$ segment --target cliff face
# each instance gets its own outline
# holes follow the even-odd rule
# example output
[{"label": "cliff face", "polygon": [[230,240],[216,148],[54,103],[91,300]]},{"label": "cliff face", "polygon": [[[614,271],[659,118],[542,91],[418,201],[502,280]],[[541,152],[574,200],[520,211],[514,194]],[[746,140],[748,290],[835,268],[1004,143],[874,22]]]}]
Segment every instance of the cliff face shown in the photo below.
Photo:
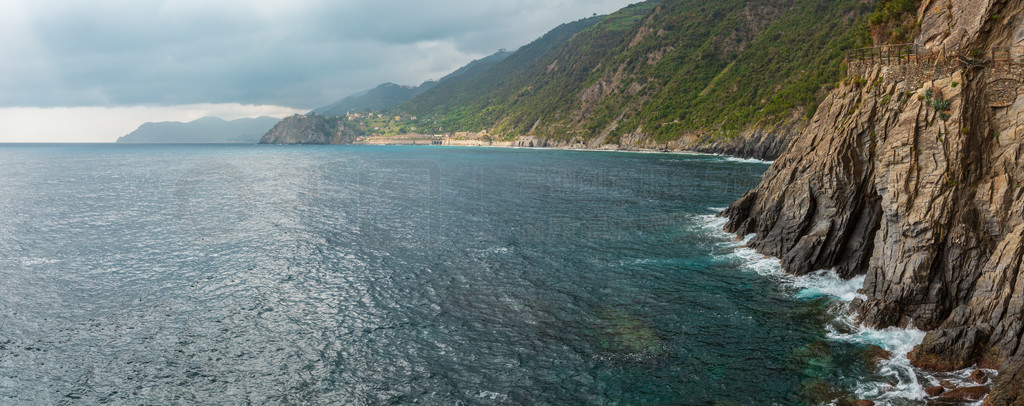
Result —
[{"label": "cliff face", "polygon": [[763,160],[775,160],[786,151],[789,146],[802,132],[807,126],[807,122],[800,117],[801,113],[798,111],[791,119],[779,124],[769,127],[752,127],[731,138],[715,140],[685,137],[678,142],[680,149],[697,152],[721,154],[742,158],[751,158]]},{"label": "cliff face", "polygon": [[358,135],[356,129],[345,126],[344,118],[336,117],[325,117],[320,115],[312,114],[310,115],[293,115],[282,120],[263,136],[259,143],[264,144],[352,144]]},{"label": "cliff face", "polygon": [[[771,167],[760,185],[725,210],[727,230],[742,234],[757,233],[750,246],[781,259],[787,271],[798,274],[832,268],[845,277],[866,273],[864,292],[868,298],[853,304],[865,324],[876,327],[913,326],[930,331],[924,341],[908,356],[916,366],[945,371],[978,365],[1001,370],[988,404],[1024,404],[1024,341],[1024,273],[1021,269],[1024,246],[1024,73],[1019,52],[1013,52],[1017,63],[981,63],[962,58],[851,63],[851,78],[827,97],[805,131]],[[998,56],[998,47],[1024,45],[1024,0],[944,0],[923,2],[918,14],[922,30],[916,42],[931,51],[950,50],[972,55]]]}]

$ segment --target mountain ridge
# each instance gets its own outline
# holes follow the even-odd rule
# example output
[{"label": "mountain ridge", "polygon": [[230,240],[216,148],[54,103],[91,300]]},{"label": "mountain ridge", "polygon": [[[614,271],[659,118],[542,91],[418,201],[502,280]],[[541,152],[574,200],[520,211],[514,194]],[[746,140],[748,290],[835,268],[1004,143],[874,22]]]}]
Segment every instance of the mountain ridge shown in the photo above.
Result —
[{"label": "mountain ridge", "polygon": [[398,106],[428,91],[439,84],[445,83],[456,78],[468,78],[487,70],[513,53],[502,50],[489,56],[473,61],[438,80],[427,81],[418,86],[412,86],[400,85],[389,82],[379,85],[375,88],[350,95],[329,105],[314,109],[311,113],[327,116],[339,116],[351,113],[363,113],[373,111],[388,110]]},{"label": "mountain ridge", "polygon": [[207,116],[187,122],[171,121],[143,123],[135,130],[117,139],[115,143],[257,143],[264,133],[277,123],[279,119],[266,116],[254,118],[242,118],[228,121],[220,118]]}]

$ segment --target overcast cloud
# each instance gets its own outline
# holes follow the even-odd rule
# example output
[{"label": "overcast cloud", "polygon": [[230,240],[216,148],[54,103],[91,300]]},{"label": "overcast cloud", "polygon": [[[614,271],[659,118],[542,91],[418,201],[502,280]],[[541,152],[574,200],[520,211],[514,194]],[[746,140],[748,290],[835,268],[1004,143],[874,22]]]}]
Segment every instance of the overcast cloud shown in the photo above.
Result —
[{"label": "overcast cloud", "polygon": [[411,1],[397,0],[272,0],[133,0],[5,0],[0,3],[0,107],[163,106],[208,103],[235,103],[311,109],[383,82],[414,84],[440,77],[474,59],[488,55],[502,48],[517,49],[558,25],[597,13],[609,13],[628,4],[630,0],[528,0],[510,1],[464,0]]}]

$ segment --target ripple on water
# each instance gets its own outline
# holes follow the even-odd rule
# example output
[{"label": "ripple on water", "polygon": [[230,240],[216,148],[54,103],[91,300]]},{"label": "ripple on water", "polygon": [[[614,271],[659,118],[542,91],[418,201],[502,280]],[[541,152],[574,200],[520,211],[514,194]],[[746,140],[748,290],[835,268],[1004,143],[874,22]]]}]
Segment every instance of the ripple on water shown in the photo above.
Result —
[{"label": "ripple on water", "polygon": [[[8,174],[0,199],[0,255],[0,403],[57,404],[61,403],[452,404],[698,404],[720,402],[792,404],[804,374],[788,366],[792,351],[827,334],[795,282],[787,282],[776,261],[743,249],[719,231],[725,219],[694,220],[710,206],[724,206],[755,184],[765,165],[729,161],[715,157],[487,149],[375,147],[111,146],[0,146],[0,173]],[[842,289],[820,285],[820,294],[841,293]]]}]

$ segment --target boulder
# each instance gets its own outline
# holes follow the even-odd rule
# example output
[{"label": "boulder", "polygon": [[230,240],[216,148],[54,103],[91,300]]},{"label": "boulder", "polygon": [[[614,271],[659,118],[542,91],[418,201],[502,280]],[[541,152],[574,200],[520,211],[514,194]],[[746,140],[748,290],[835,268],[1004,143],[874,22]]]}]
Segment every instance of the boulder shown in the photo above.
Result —
[{"label": "boulder", "polygon": [[935,386],[923,389],[928,396],[933,397],[934,397],[938,396],[942,394],[946,391],[946,388],[941,385],[937,386]]},{"label": "boulder", "polygon": [[988,375],[985,371],[981,370],[974,370],[969,377],[970,381],[976,384],[983,385],[987,383],[989,379]]},{"label": "boulder", "polygon": [[963,402],[974,402],[982,400],[989,394],[990,390],[987,386],[974,386],[972,387],[964,387],[950,390],[940,395],[941,399],[945,400]]}]

